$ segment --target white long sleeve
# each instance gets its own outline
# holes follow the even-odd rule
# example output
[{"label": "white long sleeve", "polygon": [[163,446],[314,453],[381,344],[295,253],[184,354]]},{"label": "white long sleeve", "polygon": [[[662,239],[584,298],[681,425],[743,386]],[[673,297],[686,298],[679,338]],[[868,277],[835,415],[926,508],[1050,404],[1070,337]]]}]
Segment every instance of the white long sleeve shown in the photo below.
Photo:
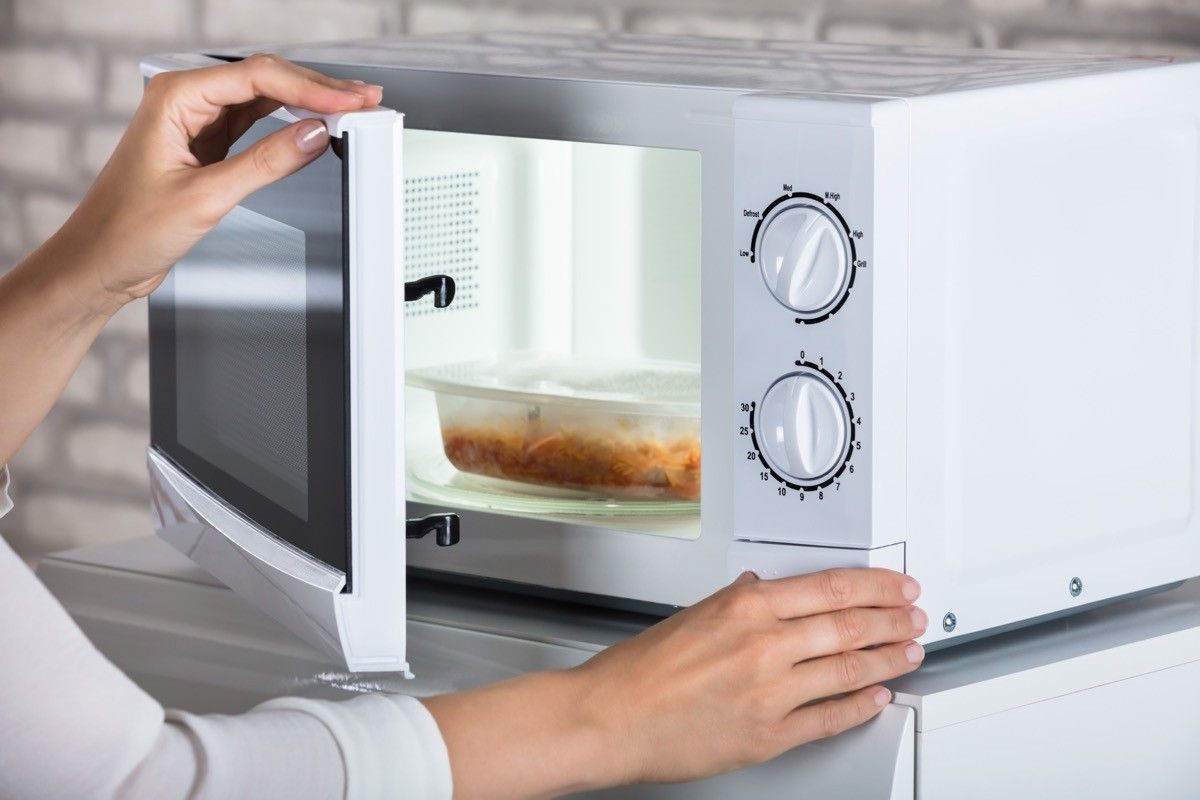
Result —
[{"label": "white long sleeve", "polygon": [[[240,716],[197,715],[165,710],[98,652],[22,560],[0,539],[0,798],[289,798],[450,798],[451,782],[448,754],[435,722],[423,705],[411,697],[377,694],[340,702],[285,698],[269,701]],[[8,470],[0,467],[0,517],[10,509]]]}]

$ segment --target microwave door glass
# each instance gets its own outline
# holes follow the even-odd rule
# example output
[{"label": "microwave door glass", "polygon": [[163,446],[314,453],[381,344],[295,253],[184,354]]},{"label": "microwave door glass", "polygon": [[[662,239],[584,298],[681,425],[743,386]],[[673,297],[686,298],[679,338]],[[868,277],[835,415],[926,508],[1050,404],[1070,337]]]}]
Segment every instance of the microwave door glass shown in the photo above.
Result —
[{"label": "microwave door glass", "polygon": [[[153,444],[202,484],[246,517],[303,552],[343,572],[348,572],[346,327],[345,172],[342,159],[331,149],[303,170],[250,196],[227,216],[176,268],[151,301],[153,375],[152,434]],[[270,116],[258,122],[233,148],[234,153],[287,124]]]}]

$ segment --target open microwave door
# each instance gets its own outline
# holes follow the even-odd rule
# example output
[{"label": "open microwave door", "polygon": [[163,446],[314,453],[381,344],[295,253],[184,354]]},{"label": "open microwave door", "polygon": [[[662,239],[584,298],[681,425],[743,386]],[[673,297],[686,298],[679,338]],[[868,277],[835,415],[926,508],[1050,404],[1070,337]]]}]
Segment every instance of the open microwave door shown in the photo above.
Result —
[{"label": "open microwave door", "polygon": [[[183,260],[150,299],[151,441],[148,459],[158,534],[254,605],[356,671],[408,671],[406,644],[403,340],[404,319],[402,116],[386,108],[325,117],[333,146],[309,166],[245,199]],[[231,149],[235,153],[305,114],[284,109],[257,122]],[[143,74],[202,66],[196,57],[156,57],[143,63]]]}]

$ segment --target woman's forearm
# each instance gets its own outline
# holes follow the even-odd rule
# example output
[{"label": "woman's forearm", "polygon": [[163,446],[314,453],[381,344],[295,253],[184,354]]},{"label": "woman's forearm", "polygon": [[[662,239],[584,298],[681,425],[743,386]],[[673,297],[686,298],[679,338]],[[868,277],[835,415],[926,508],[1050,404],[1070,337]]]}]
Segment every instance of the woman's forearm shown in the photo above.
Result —
[{"label": "woman's forearm", "polygon": [[121,304],[103,291],[85,257],[81,257],[65,229],[0,278],[0,465],[6,464],[36,426],[42,421],[108,318]]},{"label": "woman's forearm", "polygon": [[587,702],[587,683],[576,670],[534,673],[472,690],[430,698],[423,701],[439,725],[450,756],[456,798],[548,798],[625,782],[620,756],[603,721]]}]

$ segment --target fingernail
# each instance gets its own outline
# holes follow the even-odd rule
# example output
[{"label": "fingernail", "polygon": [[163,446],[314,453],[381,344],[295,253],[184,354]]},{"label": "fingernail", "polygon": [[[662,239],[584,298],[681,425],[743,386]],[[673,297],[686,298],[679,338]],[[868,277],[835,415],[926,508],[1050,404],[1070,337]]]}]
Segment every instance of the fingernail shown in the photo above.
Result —
[{"label": "fingernail", "polygon": [[917,607],[910,608],[910,613],[914,628],[922,633],[926,629],[928,622],[927,614],[921,609]]},{"label": "fingernail", "polygon": [[914,601],[920,596],[921,588],[918,582],[915,579],[909,578],[904,582],[902,589],[902,593],[905,598],[910,601]]},{"label": "fingernail", "polygon": [[361,102],[365,101],[365,93],[364,88],[356,88],[352,89],[346,88],[348,89],[338,89],[339,92],[355,99]]},{"label": "fingernail", "polygon": [[877,707],[884,707],[890,702],[892,695],[890,691],[884,687],[880,687],[874,692],[873,699]]},{"label": "fingernail", "polygon": [[914,642],[905,647],[905,653],[907,660],[912,664],[918,664],[924,659],[924,649],[918,644]]},{"label": "fingernail", "polygon": [[324,123],[319,120],[310,119],[302,122],[296,128],[296,139],[297,145],[301,152],[311,154],[324,149],[328,142],[327,132]]}]

